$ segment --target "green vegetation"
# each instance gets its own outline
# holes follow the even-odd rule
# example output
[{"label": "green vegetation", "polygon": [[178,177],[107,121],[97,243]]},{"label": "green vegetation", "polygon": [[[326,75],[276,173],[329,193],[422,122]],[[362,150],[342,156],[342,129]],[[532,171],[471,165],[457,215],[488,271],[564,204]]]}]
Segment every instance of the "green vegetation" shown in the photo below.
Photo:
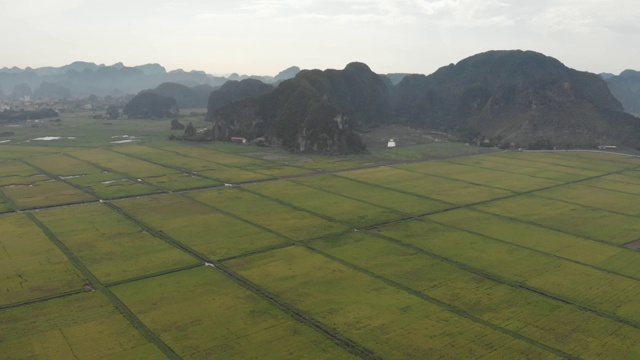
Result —
[{"label": "green vegetation", "polygon": [[39,298],[54,296],[59,294],[81,289],[85,282],[81,275],[59,249],[24,215],[5,215],[0,217],[0,231],[2,235],[0,239],[0,290],[2,294],[0,298],[0,306],[22,302]]},{"label": "green vegetation", "polygon": [[0,311],[0,333],[2,337],[0,344],[0,353],[9,358],[32,358],[89,359],[93,358],[116,359],[167,359],[156,346],[148,342],[99,292],[74,295]]},{"label": "green vegetation", "polygon": [[92,204],[38,212],[35,216],[50,229],[102,283],[111,283],[197,264],[196,260],[159,239],[153,237],[130,221],[103,204]]},{"label": "green vegetation", "polygon": [[117,286],[113,288],[114,292],[142,321],[180,356],[186,359],[221,358],[254,358],[267,356],[274,359],[333,359],[352,358],[351,355],[317,333],[295,321],[286,314],[275,308],[263,299],[240,286],[214,269],[203,267],[190,270]]},{"label": "green vegetation", "polygon": [[449,312],[444,308],[440,307],[353,269],[309,251],[298,248],[287,248],[243,259],[229,261],[227,265],[249,279],[264,286],[299,308],[333,327],[338,331],[370,348],[383,357],[396,358],[416,358],[427,354],[434,357],[458,358],[467,356],[480,357],[498,351],[492,356],[520,358],[529,356],[537,358],[554,357],[528,344]]},{"label": "green vegetation", "polygon": [[[115,120],[111,126],[73,114],[61,116],[61,131],[86,132],[86,138],[45,141],[38,146],[21,141],[0,144],[0,355],[9,358],[266,358],[532,358],[636,358],[640,356],[640,312],[636,303],[640,293],[640,213],[636,206],[640,190],[640,158],[588,152],[502,152],[425,162],[420,160],[474,153],[475,148],[459,144],[430,144],[335,158],[293,154],[277,148],[218,143],[198,144],[165,141],[169,123],[151,122],[143,131],[134,129],[143,120]],[[111,143],[111,137],[126,132],[138,143]],[[12,126],[16,139],[32,139],[25,129]]]},{"label": "green vegetation", "polygon": [[587,358],[617,358],[638,355],[638,349],[630,345],[627,339],[640,334],[640,330],[571,306],[506,283],[486,278],[446,261],[395,243],[362,233],[357,233],[334,239],[314,240],[310,245],[381,277],[437,300],[470,317],[487,322],[500,328],[526,337],[537,343],[552,347],[575,356]]},{"label": "green vegetation", "polygon": [[164,195],[117,202],[115,205],[149,226],[212,259],[220,259],[237,256],[249,252],[257,251],[284,244],[284,239],[247,223],[219,212],[209,207],[178,195]]},{"label": "green vegetation", "polygon": [[431,199],[457,205],[470,204],[508,196],[513,194],[511,191],[478,185],[471,183],[403,170],[398,168],[385,168],[378,168],[349,172],[339,175],[352,179],[415,195],[419,195]]},{"label": "green vegetation", "polygon": [[301,185],[296,184],[289,181],[277,181],[250,185],[243,188],[254,192],[321,216],[328,217],[337,222],[341,222],[353,227],[364,227],[401,218],[402,214],[338,195],[325,192]]},{"label": "green vegetation", "polygon": [[232,188],[227,188],[200,192],[189,193],[188,196],[211,206],[215,208],[242,218],[258,225],[294,240],[305,240],[346,231],[347,227],[311,214],[300,211],[286,205],[240,189]]}]

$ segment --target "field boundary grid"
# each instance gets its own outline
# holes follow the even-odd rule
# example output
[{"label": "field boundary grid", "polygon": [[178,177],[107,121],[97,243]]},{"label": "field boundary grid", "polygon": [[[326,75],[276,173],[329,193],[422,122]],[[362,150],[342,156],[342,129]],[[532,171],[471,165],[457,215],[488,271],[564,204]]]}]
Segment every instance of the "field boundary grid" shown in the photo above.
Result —
[{"label": "field boundary grid", "polygon": [[323,335],[346,350],[365,359],[379,359],[379,356],[369,349],[343,335],[336,330],[313,318],[302,311],[293,307],[275,295],[263,288],[222,265],[219,261],[207,258],[206,256],[174,239],[170,236],[149,226],[122,209],[112,204],[108,204],[113,210],[123,215],[154,236],[169,243],[201,261],[204,267],[211,263],[213,268],[229,278],[239,285],[255,294],[276,308],[292,317],[295,320]]},{"label": "field boundary grid", "polygon": [[43,232],[60,250],[82,274],[95,290],[100,291],[131,325],[140,332],[143,337],[153,344],[166,356],[170,359],[181,359],[178,355],[152,331],[112,292],[95,277],[91,271],[83,264],[63,242],[59,240],[55,234],[43,223],[32,214],[27,214],[30,220],[43,231]]}]

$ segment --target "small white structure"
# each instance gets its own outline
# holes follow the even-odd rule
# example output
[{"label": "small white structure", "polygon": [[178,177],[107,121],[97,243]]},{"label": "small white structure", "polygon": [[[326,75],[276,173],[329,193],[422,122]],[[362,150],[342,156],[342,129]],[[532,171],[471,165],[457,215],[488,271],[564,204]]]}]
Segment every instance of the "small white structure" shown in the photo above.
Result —
[{"label": "small white structure", "polygon": [[392,148],[396,147],[396,145],[394,139],[390,139],[387,146],[388,148]]}]

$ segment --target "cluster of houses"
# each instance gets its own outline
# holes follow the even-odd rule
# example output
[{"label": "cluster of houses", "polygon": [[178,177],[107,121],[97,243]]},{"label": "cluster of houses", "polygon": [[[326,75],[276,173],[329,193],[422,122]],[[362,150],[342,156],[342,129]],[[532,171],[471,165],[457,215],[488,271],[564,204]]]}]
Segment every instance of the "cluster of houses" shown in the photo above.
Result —
[{"label": "cluster of houses", "polygon": [[70,110],[74,109],[76,107],[74,104],[67,102],[49,100],[41,99],[31,100],[27,97],[20,100],[0,100],[0,112],[5,111],[39,111],[45,109],[53,109],[59,112],[61,111]]}]

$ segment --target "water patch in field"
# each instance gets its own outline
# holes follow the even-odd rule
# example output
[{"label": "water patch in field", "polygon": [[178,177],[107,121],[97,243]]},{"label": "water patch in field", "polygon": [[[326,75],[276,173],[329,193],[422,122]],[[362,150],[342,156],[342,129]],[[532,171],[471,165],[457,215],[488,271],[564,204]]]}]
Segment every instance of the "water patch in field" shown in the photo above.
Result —
[{"label": "water patch in field", "polygon": [[85,174],[82,174],[78,175],[74,175],[64,176],[60,176],[60,179],[64,179],[62,180],[77,178],[86,176]]},{"label": "water patch in field", "polygon": [[68,137],[50,136],[44,136],[46,137],[41,137],[33,139],[31,140],[36,141],[50,141],[54,140],[67,139],[72,140],[77,138],[73,137]]},{"label": "water patch in field", "polygon": [[1,142],[0,140],[0,144],[5,143],[11,142],[11,140],[2,140]]},{"label": "water patch in field", "polygon": [[33,139],[31,140],[38,141],[48,141],[57,140],[61,139],[61,137],[47,136],[46,137],[42,137]]},{"label": "water patch in field", "polygon": [[132,142],[136,140],[136,138],[135,136],[123,135],[114,135],[116,136],[111,136],[111,139],[116,139],[121,138],[124,140],[119,140],[111,141],[112,144],[117,144],[128,143]]}]

